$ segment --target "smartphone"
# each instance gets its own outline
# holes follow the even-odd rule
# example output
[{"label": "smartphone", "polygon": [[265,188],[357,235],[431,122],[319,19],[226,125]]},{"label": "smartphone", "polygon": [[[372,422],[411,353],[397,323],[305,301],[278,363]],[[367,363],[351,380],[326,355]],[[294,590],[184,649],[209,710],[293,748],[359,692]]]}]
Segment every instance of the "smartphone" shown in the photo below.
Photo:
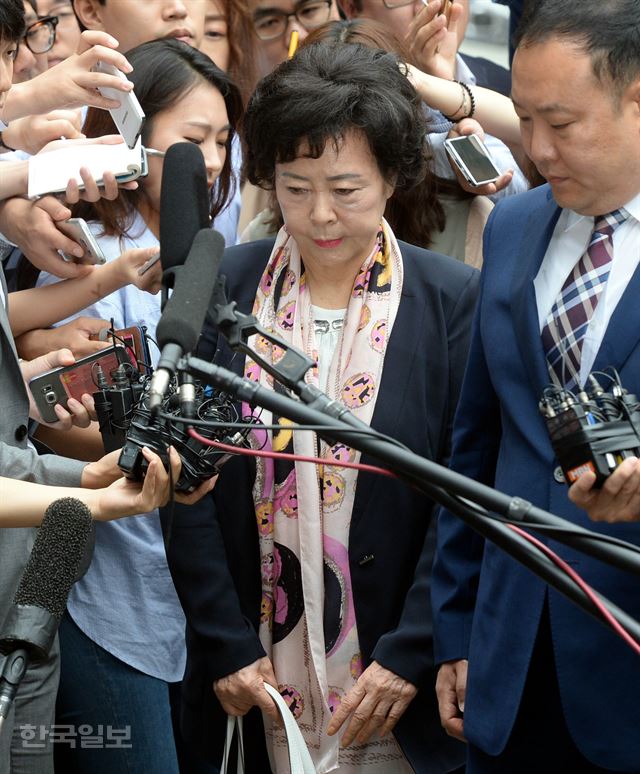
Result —
[{"label": "smartphone", "polygon": [[440,12],[439,10],[439,15],[445,15],[447,24],[448,25],[450,21],[450,17],[453,3],[454,0],[443,0],[442,6]]},{"label": "smartphone", "polygon": [[[106,98],[120,101],[120,107],[108,110],[119,132],[130,149],[134,147],[141,133],[145,118],[144,112],[134,92],[124,92],[111,88],[99,87],[100,94]],[[125,74],[113,65],[99,60],[93,68],[94,71],[113,75],[125,81],[129,81]]]},{"label": "smartphone", "polygon": [[148,260],[142,265],[138,271],[138,275],[142,276],[148,272],[161,258],[159,251],[158,253]]},{"label": "smartphone", "polygon": [[105,328],[95,334],[91,334],[89,340],[112,342],[115,337],[115,346],[124,346],[127,350],[130,360],[135,367],[139,370],[145,367],[151,367],[151,358],[147,334],[147,327],[143,325],[135,325],[122,329],[114,330],[112,335],[112,329]]},{"label": "smartphone", "polygon": [[66,408],[69,397],[79,400],[84,393],[93,394],[97,389],[96,375],[99,365],[109,386],[114,383],[110,373],[122,363],[131,363],[125,347],[119,346],[103,350],[77,360],[74,364],[58,368],[37,376],[30,380],[29,387],[35,403],[44,422],[57,422],[57,417],[54,410],[55,405],[59,404]]},{"label": "smartphone", "polygon": [[469,135],[445,140],[444,145],[449,155],[467,181],[474,186],[479,186],[493,182],[501,175],[484,143],[477,135]]},{"label": "smartphone", "polygon": [[114,144],[87,143],[71,140],[53,150],[33,156],[29,159],[28,176],[28,198],[34,198],[50,193],[65,192],[70,178],[74,179],[80,189],[84,190],[84,183],[78,171],[81,166],[85,166],[98,185],[103,185],[102,176],[106,169],[112,171],[118,184],[130,181],[148,175],[147,154],[139,140],[133,149],[127,147],[125,142]]},{"label": "smartphone", "polygon": [[96,240],[85,220],[80,218],[71,218],[66,221],[59,222],[56,224],[60,231],[74,241],[81,245],[84,251],[84,255],[80,258],[76,256],[59,251],[65,261],[89,265],[102,265],[106,263],[106,258]]}]

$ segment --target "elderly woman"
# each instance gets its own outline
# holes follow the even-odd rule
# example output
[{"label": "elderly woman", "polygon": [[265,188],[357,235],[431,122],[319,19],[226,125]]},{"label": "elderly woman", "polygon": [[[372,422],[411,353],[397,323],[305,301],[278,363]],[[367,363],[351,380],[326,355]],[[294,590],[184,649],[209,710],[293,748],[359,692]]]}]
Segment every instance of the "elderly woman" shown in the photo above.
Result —
[{"label": "elderly woman", "polygon": [[[219,761],[227,714],[245,715],[245,749],[247,772],[288,771],[285,739],[263,681],[278,687],[299,724],[318,772],[446,772],[462,761],[462,752],[441,731],[435,705],[429,593],[433,502],[400,482],[337,466],[341,460],[360,461],[360,453],[341,444],[330,446],[309,431],[294,432],[285,419],[260,412],[255,446],[327,459],[323,466],[285,460],[235,458],[225,466],[218,482],[214,507],[186,509],[175,517],[168,558],[188,621],[188,660],[183,718],[186,736]],[[255,313],[262,324],[318,361],[309,379],[367,423],[427,457],[444,463],[449,455],[450,429],[463,371],[478,277],[474,270],[454,260],[397,241],[382,214],[395,187],[412,185],[425,173],[424,128],[419,99],[392,55],[359,46],[318,44],[300,52],[261,81],[250,102],[245,125],[249,180],[274,191],[286,223],[274,240],[246,244],[228,250],[221,272],[227,276],[229,293],[242,311]],[[215,360],[273,389],[272,378],[249,359],[232,354],[220,340]],[[262,358],[277,358],[277,352],[256,340]],[[203,337],[214,353],[211,332]]]}]

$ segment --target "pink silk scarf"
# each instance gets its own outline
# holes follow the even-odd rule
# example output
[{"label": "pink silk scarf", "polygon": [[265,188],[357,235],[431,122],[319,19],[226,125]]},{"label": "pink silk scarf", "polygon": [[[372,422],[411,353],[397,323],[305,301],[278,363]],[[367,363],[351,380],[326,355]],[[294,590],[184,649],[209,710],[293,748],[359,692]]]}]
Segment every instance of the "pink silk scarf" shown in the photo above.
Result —
[{"label": "pink silk scarf", "polygon": [[[367,770],[383,772],[410,771],[393,737],[339,749],[339,736],[327,737],[326,728],[342,698],[356,682],[362,671],[348,559],[349,530],[358,471],[330,465],[333,459],[359,461],[360,453],[340,443],[330,447],[308,431],[291,432],[289,420],[262,412],[256,415],[263,424],[279,424],[282,428],[275,432],[256,429],[252,434],[252,443],[259,448],[324,458],[327,465],[258,458],[253,496],[260,538],[262,589],[260,639],[274,666],[280,692],[286,700],[303,733],[318,772]],[[371,422],[381,379],[385,350],[399,306],[403,281],[403,266],[399,248],[390,227],[383,220],[372,252],[366,257],[354,281],[341,336],[329,369],[327,392],[367,424]],[[310,298],[299,248],[284,226],[279,233],[256,294],[253,311],[262,325],[318,361]],[[282,729],[265,720],[272,765],[277,772],[288,771],[286,741]],[[247,359],[244,375],[273,389],[283,391],[254,361]],[[264,358],[276,363],[283,352],[259,336],[252,343]],[[307,374],[307,381],[318,385],[317,368]]]}]

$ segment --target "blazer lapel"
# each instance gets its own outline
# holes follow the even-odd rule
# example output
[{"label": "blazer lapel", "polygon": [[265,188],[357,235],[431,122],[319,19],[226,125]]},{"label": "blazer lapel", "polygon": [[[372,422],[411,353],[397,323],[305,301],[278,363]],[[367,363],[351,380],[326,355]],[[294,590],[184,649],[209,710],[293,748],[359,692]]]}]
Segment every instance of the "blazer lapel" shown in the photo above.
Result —
[{"label": "blazer lapel", "polygon": [[510,295],[511,311],[518,345],[524,365],[535,393],[539,395],[550,380],[539,329],[537,307],[533,281],[539,269],[547,249],[561,211],[549,193],[548,200],[543,206],[532,211],[523,230],[520,254],[518,258]]},{"label": "blazer lapel", "polygon": [[610,319],[593,366],[593,371],[601,370],[611,365],[620,371],[631,353],[638,345],[638,335],[634,333],[632,321],[637,318],[638,299],[640,295],[640,264],[634,272],[623,294]]}]

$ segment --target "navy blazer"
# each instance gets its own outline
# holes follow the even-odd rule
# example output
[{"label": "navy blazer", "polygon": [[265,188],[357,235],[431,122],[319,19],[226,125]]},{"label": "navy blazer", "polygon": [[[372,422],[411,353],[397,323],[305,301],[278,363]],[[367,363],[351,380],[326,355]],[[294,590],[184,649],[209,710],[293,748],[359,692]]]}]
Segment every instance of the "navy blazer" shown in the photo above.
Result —
[{"label": "navy blazer", "polygon": [[[627,772],[640,772],[640,659],[617,636],[529,572],[495,546],[482,540],[447,512],[438,521],[438,549],[432,581],[436,661],[469,658],[464,724],[467,739],[491,755],[500,754],[508,740],[518,709],[545,599],[547,597],[558,682],[566,721],[574,742],[585,756],[600,767]],[[454,431],[452,467],[466,475],[525,499],[578,525],[640,544],[640,524],[595,524],[568,499],[567,486],[554,480],[555,458],[538,405],[543,389],[550,381],[541,339],[533,284],[561,211],[546,186],[503,201],[495,208],[485,230],[484,262],[480,299],[473,330],[469,361]],[[640,273],[636,270],[614,312],[592,370],[614,365],[630,393],[640,390],[640,337],[637,332]],[[640,618],[640,596],[637,578],[551,540],[547,544],[598,590],[636,618]]]},{"label": "navy blazer", "polygon": [[[396,728],[397,739],[417,772],[428,774],[448,771],[463,762],[463,747],[446,736],[440,726],[435,698],[429,584],[434,542],[431,501],[400,482],[366,473],[359,473],[349,537],[349,555],[358,632],[365,665],[374,660],[416,685],[420,690]],[[215,760],[221,757],[225,726],[223,711],[212,691],[212,682],[247,665],[265,655],[258,637],[261,591],[258,533],[251,492],[255,466],[246,457],[236,457],[226,464],[214,491],[215,509],[209,500],[176,513],[167,557],[187,619],[188,662],[183,689],[183,727],[186,738]],[[451,427],[467,354],[471,322],[477,293],[478,273],[453,259],[401,243],[405,274],[401,302],[388,346],[372,427],[396,438],[421,455],[444,463],[449,457]],[[266,240],[227,249],[221,270],[228,280],[229,297],[236,300],[241,311],[251,312],[257,286],[274,242]],[[205,328],[203,354],[215,354],[216,361],[242,374],[244,356],[235,355]],[[260,729],[261,719],[254,709],[245,722]]]}]

